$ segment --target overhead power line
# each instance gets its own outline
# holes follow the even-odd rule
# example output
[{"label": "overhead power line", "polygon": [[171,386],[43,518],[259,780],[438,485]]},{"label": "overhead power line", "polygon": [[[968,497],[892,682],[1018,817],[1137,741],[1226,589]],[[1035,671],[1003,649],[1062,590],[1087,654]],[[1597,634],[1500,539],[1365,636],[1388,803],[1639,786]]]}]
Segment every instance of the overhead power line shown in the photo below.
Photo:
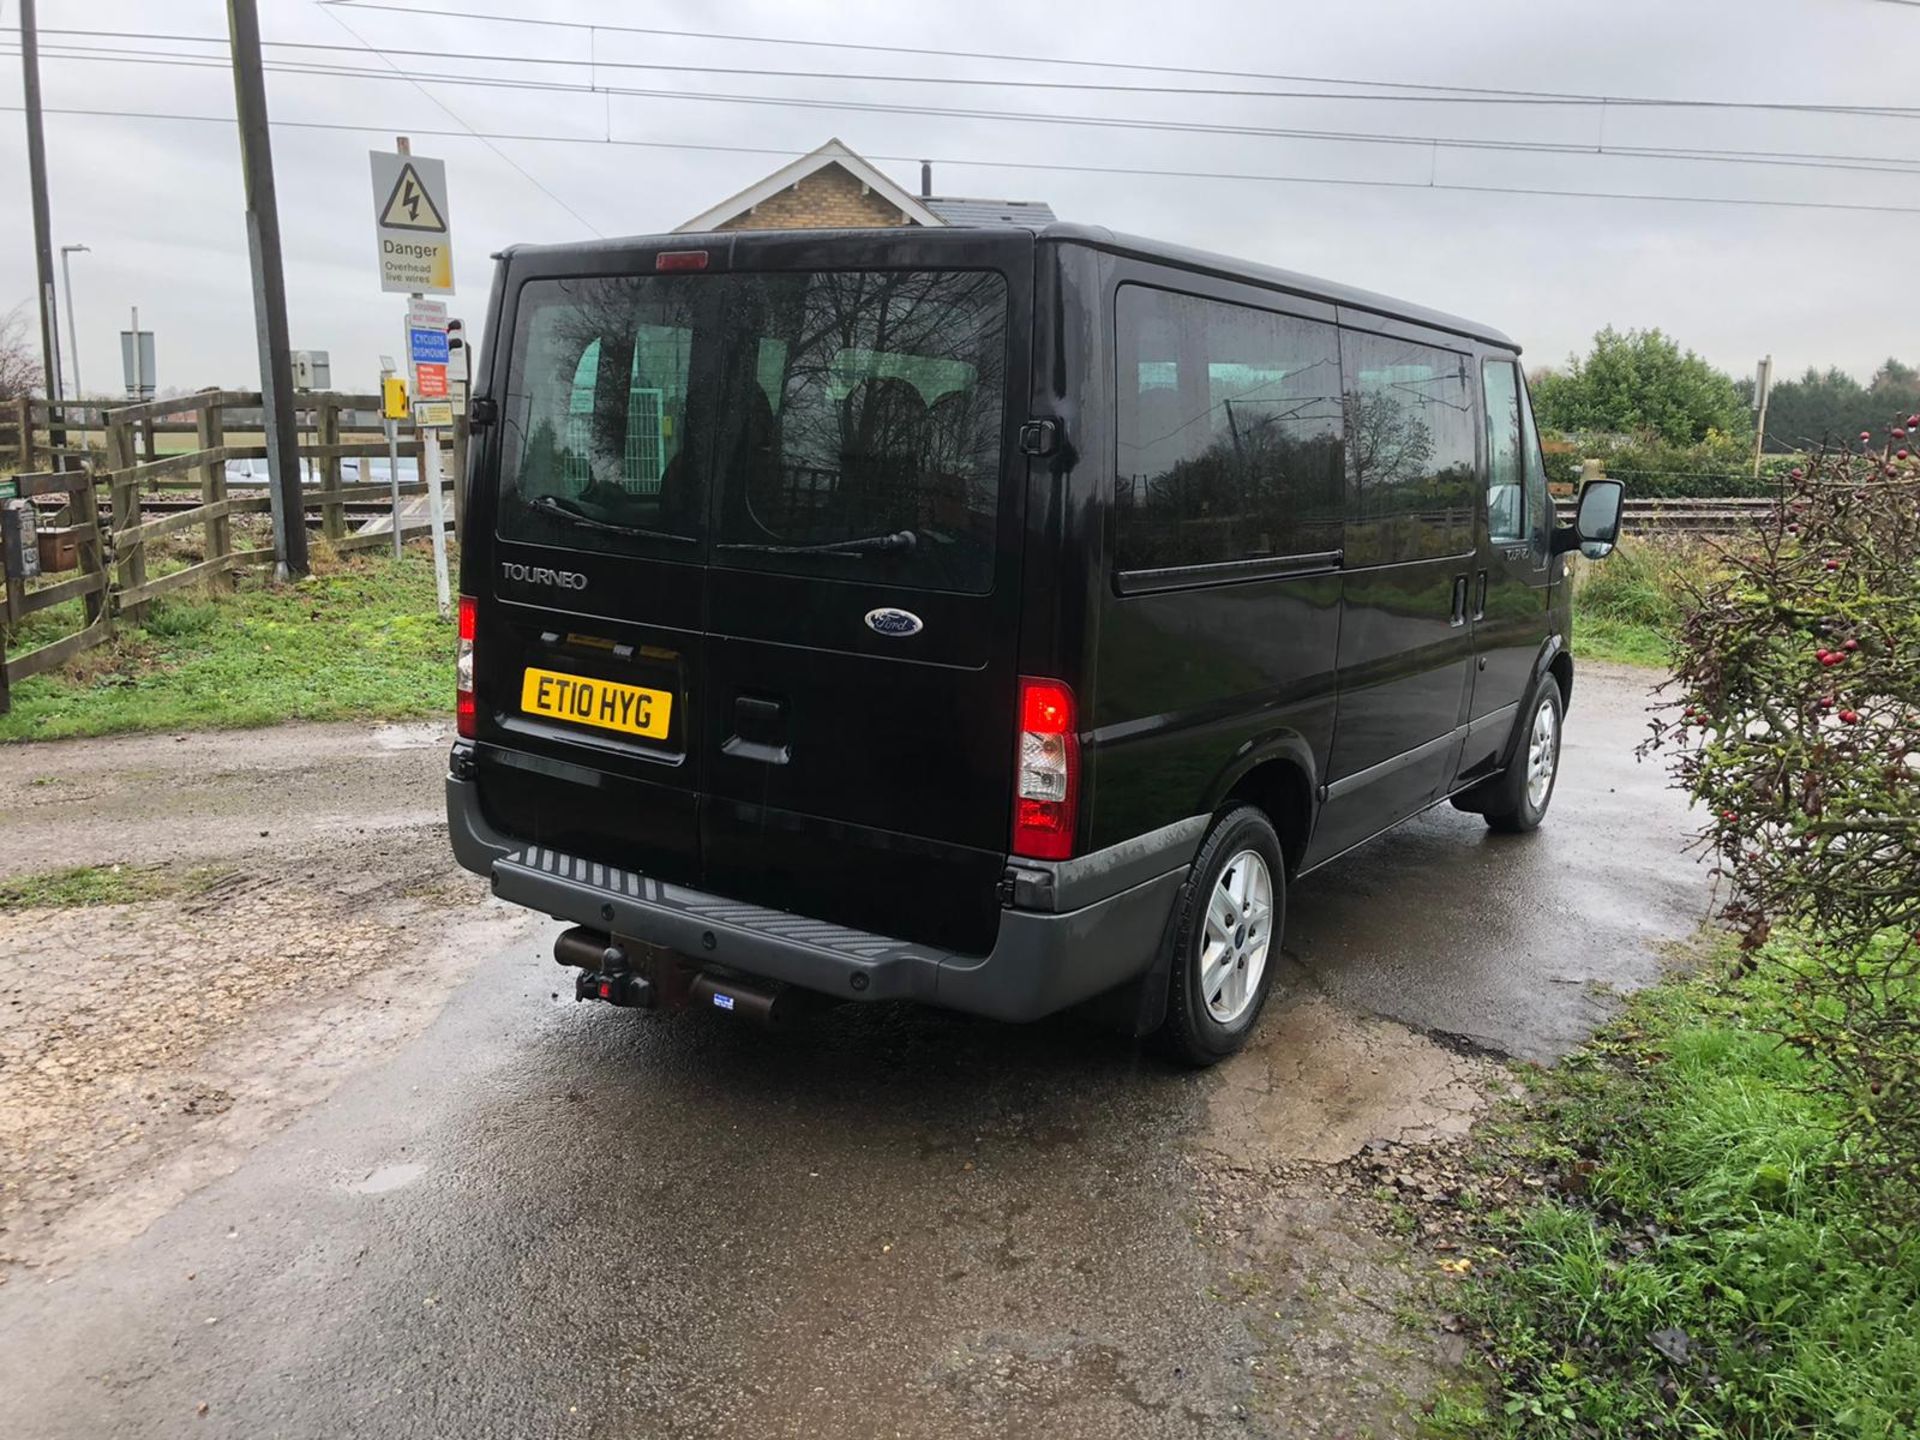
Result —
[{"label": "overhead power line", "polygon": [[[885,163],[918,163],[922,158],[941,166],[1267,184],[1297,184],[1399,190],[1424,190],[1598,200],[1848,212],[1893,215],[1920,215],[1920,205],[1904,205],[1569,189],[1432,181],[1092,165],[1038,161],[874,154],[868,158]],[[551,143],[796,157],[806,152],[766,147],[529,132],[484,132],[414,129],[413,134],[449,138],[469,138],[511,143]],[[46,107],[45,114],[232,125],[232,117],[79,107]],[[274,128],[361,133],[392,133],[409,127],[380,124],[275,119]],[[17,111],[22,107],[6,104],[0,111]]]},{"label": "overhead power line", "polygon": [[[1920,118],[1920,107],[1797,105],[1787,103],[1657,99],[1640,97],[1421,86],[1418,91],[1439,90],[1447,93],[1363,93],[1355,91],[1281,90],[1215,86],[1125,84],[1044,79],[786,69],[723,64],[623,60],[600,56],[542,56],[433,48],[438,60],[526,64],[591,70],[633,70],[680,74],[723,74],[763,78],[1059,91],[1192,98],[1237,98],[1512,106],[1768,108],[1850,116]],[[68,28],[41,30],[42,35],[170,43],[220,45],[222,38],[163,32]],[[369,42],[351,46],[308,41],[263,41],[268,49],[387,54]],[[1330,77],[1272,77],[1275,82],[1391,87],[1404,82],[1339,80]],[[337,22],[342,6],[321,5]],[[1216,72],[1229,78],[1242,72]]]},{"label": "overhead power line", "polygon": [[1803,111],[1818,113],[1912,115],[1920,112],[1912,108],[1627,96],[1345,78],[1148,63],[978,51],[785,36],[767,36],[667,27],[581,21],[464,10],[427,9],[375,0],[320,0],[322,7],[402,13],[416,20],[427,18],[458,19],[549,28],[585,33],[629,34],[787,47],[843,50],[1061,68],[1113,70],[1292,83],[1339,84],[1568,104],[1644,105],[1652,107]]},{"label": "overhead power line", "polygon": [[[265,65],[269,71],[313,77],[403,81],[419,88],[429,83],[542,93],[589,94],[768,107],[911,115],[920,117],[1164,133],[1197,134],[1413,148],[1588,156],[1892,174],[1920,174],[1920,159],[1886,156],[1629,145],[1386,133],[1111,116],[978,109],[802,96],[773,96],[706,91],[667,90],[404,69],[375,50],[390,70],[320,61],[276,60]],[[163,56],[106,47],[71,47],[43,50],[43,58],[178,68],[223,68],[223,60],[186,54]],[[483,57],[509,63],[514,57],[502,55]]]},{"label": "overhead power line", "polygon": [[408,79],[421,94],[518,173],[530,184],[597,237],[604,238],[604,234],[494,143],[482,135],[418,81],[408,77],[392,59],[366,42],[350,25],[329,7],[323,7],[331,18],[366,50],[381,60],[397,74]]}]

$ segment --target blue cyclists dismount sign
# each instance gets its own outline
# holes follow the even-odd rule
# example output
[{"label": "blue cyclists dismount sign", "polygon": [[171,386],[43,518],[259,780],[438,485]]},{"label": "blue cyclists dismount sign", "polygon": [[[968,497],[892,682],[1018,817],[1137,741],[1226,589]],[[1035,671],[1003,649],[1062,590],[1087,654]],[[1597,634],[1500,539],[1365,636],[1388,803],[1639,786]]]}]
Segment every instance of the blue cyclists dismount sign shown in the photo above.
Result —
[{"label": "blue cyclists dismount sign", "polygon": [[410,358],[413,364],[448,364],[449,350],[446,332],[442,329],[409,327],[409,340]]}]

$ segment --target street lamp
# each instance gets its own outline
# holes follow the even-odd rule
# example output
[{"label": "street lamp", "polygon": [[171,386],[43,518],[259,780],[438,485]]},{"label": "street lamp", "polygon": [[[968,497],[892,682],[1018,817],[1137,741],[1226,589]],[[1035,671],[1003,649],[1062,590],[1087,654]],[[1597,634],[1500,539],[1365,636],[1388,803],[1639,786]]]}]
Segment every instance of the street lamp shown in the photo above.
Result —
[{"label": "street lamp", "polygon": [[74,400],[79,401],[84,399],[77,345],[74,303],[70,277],[69,256],[73,252],[90,253],[90,247],[84,244],[74,244],[61,246],[62,286],[65,293],[69,336],[69,352],[71,357],[74,382]]}]

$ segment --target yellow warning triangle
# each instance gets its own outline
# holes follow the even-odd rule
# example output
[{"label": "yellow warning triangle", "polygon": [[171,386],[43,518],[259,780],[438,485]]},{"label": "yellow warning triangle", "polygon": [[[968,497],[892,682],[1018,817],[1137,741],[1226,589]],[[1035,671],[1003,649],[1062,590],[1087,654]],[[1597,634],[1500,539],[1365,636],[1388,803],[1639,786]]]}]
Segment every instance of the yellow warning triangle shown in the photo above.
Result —
[{"label": "yellow warning triangle", "polygon": [[379,223],[384,228],[411,230],[445,234],[447,230],[446,222],[412,164],[407,162],[403,167],[380,214]]}]

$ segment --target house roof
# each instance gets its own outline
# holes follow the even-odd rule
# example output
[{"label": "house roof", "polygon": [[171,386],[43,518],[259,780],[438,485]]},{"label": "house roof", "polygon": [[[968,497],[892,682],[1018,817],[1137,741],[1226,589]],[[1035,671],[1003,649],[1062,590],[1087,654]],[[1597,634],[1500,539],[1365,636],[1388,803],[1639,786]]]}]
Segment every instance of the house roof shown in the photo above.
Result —
[{"label": "house roof", "polygon": [[988,226],[1010,224],[1037,229],[1056,222],[1057,217],[1046,202],[950,197],[923,197],[922,203],[948,224],[958,226]]},{"label": "house roof", "polygon": [[823,145],[677,227],[675,233],[710,231],[737,217],[808,176],[832,165],[839,165],[918,225],[940,226],[948,223],[893,180],[834,137]]}]

